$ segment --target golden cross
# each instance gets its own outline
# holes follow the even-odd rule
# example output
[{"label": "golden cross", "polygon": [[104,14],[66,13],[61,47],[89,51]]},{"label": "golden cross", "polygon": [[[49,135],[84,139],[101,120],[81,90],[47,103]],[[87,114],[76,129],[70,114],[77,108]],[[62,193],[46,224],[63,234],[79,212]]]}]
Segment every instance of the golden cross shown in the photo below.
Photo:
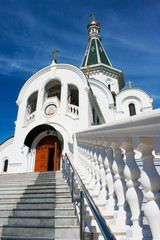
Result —
[{"label": "golden cross", "polygon": [[89,69],[90,71],[90,67],[88,65],[87,68],[87,75],[89,79],[90,74]]},{"label": "golden cross", "polygon": [[53,51],[52,54],[54,54],[54,61],[57,62],[57,58],[56,53],[61,52],[57,50]]},{"label": "golden cross", "polygon": [[129,84],[129,88],[131,88],[131,83],[134,83],[130,81],[126,84]]},{"label": "golden cross", "polygon": [[95,15],[97,14],[93,13],[89,16],[92,16],[92,21],[94,21],[94,15]]}]

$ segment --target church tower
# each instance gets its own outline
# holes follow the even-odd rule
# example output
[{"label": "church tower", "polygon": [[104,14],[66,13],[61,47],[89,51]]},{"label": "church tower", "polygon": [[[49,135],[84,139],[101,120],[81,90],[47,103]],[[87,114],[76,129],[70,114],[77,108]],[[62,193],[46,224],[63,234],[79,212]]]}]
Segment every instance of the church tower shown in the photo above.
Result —
[{"label": "church tower", "polygon": [[124,79],[122,71],[113,67],[109,59],[101,42],[100,31],[101,26],[100,25],[94,18],[95,13],[92,13],[92,20],[87,26],[88,33],[89,35],[88,40],[88,44],[81,66],[81,70],[86,73],[86,71],[88,71],[90,76],[91,77],[95,78],[100,81],[104,83],[113,94],[118,93],[125,85]]}]

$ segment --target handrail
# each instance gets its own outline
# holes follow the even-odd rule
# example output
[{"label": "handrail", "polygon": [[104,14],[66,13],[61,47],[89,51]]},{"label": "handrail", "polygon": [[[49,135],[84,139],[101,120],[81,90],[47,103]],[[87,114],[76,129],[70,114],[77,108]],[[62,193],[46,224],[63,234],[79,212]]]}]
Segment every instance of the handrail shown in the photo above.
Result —
[{"label": "handrail", "polygon": [[[81,190],[83,192],[85,199],[86,199],[89,206],[97,222],[102,234],[103,235],[104,239],[109,240],[116,240],[105,220],[102,216],[98,208],[95,204],[93,199],[90,195],[84,184],[81,179],[74,166],[70,160],[67,154],[65,154],[65,158],[66,157],[68,162],[72,169],[74,174],[75,175]],[[68,177],[68,181],[69,183],[69,179]],[[73,188],[72,189],[73,191]],[[73,192],[72,193],[73,195]]]}]

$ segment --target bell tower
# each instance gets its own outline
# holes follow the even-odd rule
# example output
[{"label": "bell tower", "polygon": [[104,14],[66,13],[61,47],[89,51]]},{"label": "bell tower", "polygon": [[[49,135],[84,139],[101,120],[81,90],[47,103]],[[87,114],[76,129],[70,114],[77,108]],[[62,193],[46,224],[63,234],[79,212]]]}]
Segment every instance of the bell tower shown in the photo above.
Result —
[{"label": "bell tower", "polygon": [[88,78],[88,82],[90,78],[94,78],[96,80],[100,81],[107,86],[110,91],[115,93],[116,94],[125,86],[124,79],[122,71],[113,67],[109,59],[101,42],[100,30],[101,28],[100,24],[96,21],[94,17],[96,15],[93,13],[91,14],[92,18],[91,22],[87,25],[88,35],[88,45],[81,64],[81,69]]}]

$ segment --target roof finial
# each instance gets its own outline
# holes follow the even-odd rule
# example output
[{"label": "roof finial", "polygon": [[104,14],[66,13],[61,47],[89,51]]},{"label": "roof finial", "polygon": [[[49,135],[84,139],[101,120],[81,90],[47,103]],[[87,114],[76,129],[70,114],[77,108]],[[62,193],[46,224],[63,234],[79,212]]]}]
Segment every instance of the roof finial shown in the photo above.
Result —
[{"label": "roof finial", "polygon": [[56,50],[51,53],[54,54],[54,60],[56,64],[57,62],[57,58],[56,53],[61,52],[58,50]]},{"label": "roof finial", "polygon": [[89,16],[92,16],[92,21],[95,21],[94,16],[95,15],[97,14],[93,13]]},{"label": "roof finial", "polygon": [[134,83],[130,81],[126,84],[129,84],[129,88],[131,88],[131,83]]}]

